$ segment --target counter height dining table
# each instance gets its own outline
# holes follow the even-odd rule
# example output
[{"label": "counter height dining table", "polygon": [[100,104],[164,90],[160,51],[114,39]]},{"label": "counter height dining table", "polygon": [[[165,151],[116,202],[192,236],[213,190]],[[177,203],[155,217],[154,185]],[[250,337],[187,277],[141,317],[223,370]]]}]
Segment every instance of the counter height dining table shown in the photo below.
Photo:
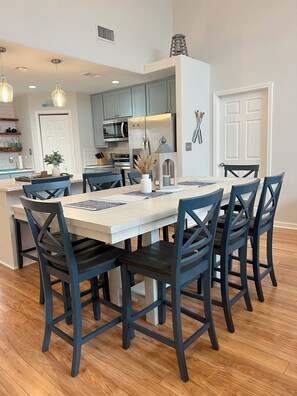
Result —
[{"label": "counter height dining table", "polygon": [[[178,183],[176,191],[165,193],[149,194],[147,199],[140,192],[140,185],[134,185],[90,193],[80,194],[60,198],[63,208],[65,218],[69,232],[84,237],[88,237],[111,244],[117,244],[129,238],[144,234],[144,244],[155,243],[159,238],[159,229],[164,226],[174,224],[177,219],[179,199],[204,195],[220,188],[224,188],[223,203],[227,203],[229,198],[232,186],[249,182],[247,179],[190,176],[178,178]],[[110,272],[110,282],[111,299],[118,304],[121,300],[121,292],[120,271],[117,269]],[[157,294],[156,281],[149,279],[145,279],[145,300],[148,305],[156,299]],[[15,217],[20,220],[26,221],[26,216],[22,205],[18,204],[11,207]],[[156,309],[147,315],[147,321],[153,324],[158,324],[157,311]]]}]

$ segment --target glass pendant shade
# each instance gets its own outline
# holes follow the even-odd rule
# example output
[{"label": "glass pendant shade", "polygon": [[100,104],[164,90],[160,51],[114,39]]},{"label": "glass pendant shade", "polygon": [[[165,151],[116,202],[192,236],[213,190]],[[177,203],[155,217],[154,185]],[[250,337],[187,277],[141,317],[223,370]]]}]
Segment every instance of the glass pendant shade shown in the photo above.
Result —
[{"label": "glass pendant shade", "polygon": [[6,80],[5,76],[2,75],[1,77],[0,90],[0,102],[12,102],[13,100],[13,89],[11,85],[6,82]]},{"label": "glass pendant shade", "polygon": [[64,107],[66,104],[66,95],[64,91],[61,88],[59,84],[58,85],[57,83],[56,88],[52,93],[52,99],[55,107]]}]

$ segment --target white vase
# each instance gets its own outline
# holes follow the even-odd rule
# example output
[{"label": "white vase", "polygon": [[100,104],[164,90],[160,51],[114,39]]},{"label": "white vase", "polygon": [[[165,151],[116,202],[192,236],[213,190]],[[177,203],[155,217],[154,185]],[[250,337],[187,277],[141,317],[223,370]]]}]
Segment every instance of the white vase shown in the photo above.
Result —
[{"label": "white vase", "polygon": [[151,193],[152,191],[152,183],[150,177],[149,179],[149,174],[142,174],[141,183],[141,192],[144,193]]},{"label": "white vase", "polygon": [[52,168],[52,175],[53,177],[57,177],[60,176],[60,169],[58,165],[53,165]]}]

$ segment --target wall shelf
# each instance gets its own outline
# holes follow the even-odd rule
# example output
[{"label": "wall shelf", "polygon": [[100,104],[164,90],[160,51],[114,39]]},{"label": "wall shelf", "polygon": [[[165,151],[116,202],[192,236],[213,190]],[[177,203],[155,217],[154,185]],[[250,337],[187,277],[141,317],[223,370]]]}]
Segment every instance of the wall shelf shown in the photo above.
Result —
[{"label": "wall shelf", "polygon": [[9,132],[2,132],[1,131],[0,136],[18,136],[22,134],[19,132],[7,133]]},{"label": "wall shelf", "polygon": [[16,118],[4,118],[0,117],[0,121],[15,121],[16,122],[20,120]]}]

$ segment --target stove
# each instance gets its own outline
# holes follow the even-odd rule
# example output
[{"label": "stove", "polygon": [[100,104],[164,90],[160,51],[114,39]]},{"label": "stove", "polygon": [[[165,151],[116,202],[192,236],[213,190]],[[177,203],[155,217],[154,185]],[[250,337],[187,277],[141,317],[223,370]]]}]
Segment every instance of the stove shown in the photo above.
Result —
[{"label": "stove", "polygon": [[113,154],[112,157],[114,160],[114,166],[118,168],[125,169],[131,168],[130,167],[130,155],[128,154]]}]

